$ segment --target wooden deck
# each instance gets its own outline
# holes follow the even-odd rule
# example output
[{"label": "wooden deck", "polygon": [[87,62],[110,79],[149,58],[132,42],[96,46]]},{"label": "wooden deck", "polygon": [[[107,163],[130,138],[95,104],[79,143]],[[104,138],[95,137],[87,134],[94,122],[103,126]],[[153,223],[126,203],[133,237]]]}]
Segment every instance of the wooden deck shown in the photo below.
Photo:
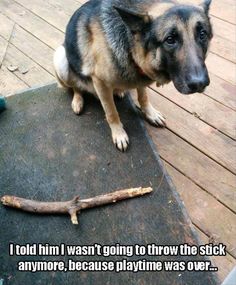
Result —
[{"label": "wooden deck", "polygon": [[[213,242],[227,244],[227,256],[213,258],[214,263],[219,267],[219,275],[222,280],[236,264],[236,150],[235,146],[236,132],[236,67],[236,4],[234,0],[215,0],[212,5],[211,16],[215,35],[207,61],[211,79],[211,84],[204,94],[199,94],[188,96],[181,95],[170,85],[163,88],[150,88],[149,92],[154,105],[166,116],[168,128],[164,129],[156,129],[148,126],[148,130],[157,146],[162,159],[186,206],[193,223],[204,243]],[[37,86],[55,81],[52,62],[53,50],[63,42],[65,28],[69,18],[76,9],[85,1],[69,0],[0,0],[0,93],[7,96],[33,86]],[[10,65],[19,67],[13,72],[8,69]]]}]

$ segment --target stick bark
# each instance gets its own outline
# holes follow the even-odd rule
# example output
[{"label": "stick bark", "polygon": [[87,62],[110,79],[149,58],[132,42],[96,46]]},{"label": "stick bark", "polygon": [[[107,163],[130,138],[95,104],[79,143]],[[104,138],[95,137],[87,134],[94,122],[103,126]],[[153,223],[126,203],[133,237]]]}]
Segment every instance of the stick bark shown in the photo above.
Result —
[{"label": "stick bark", "polygon": [[135,197],[144,195],[152,192],[154,190],[150,187],[146,188],[138,187],[140,188],[134,188],[121,190],[109,193],[86,199],[80,200],[79,195],[69,201],[61,202],[44,202],[26,199],[18,197],[5,195],[1,198],[1,202],[6,206],[33,213],[44,214],[64,214],[68,213],[71,217],[72,224],[78,224],[78,220],[77,215],[81,210],[100,206],[108,204],[115,203],[118,201]]}]

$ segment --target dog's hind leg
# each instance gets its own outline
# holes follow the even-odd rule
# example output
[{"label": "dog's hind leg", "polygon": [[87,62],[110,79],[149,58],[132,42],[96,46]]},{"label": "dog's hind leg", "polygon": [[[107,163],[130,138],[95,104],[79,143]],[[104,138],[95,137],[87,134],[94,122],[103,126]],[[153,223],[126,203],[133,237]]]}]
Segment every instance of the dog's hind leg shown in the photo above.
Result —
[{"label": "dog's hind leg", "polygon": [[58,86],[62,88],[68,88],[72,87],[68,84],[69,78],[69,65],[68,61],[66,57],[66,54],[64,46],[59,46],[55,51],[53,60],[56,77],[58,82]]},{"label": "dog's hind leg", "polygon": [[121,122],[114,101],[113,92],[112,88],[105,85],[104,82],[99,79],[95,77],[92,77],[93,81],[94,87],[103,107],[103,108],[105,112],[107,121],[110,127],[112,133],[112,137],[113,141],[117,148],[121,151],[125,151],[127,148],[129,143],[129,139],[127,134],[123,127],[122,123]]},{"label": "dog's hind leg", "polygon": [[71,105],[73,110],[75,114],[79,115],[82,112],[84,104],[84,100],[81,93],[77,88],[73,88],[74,93],[72,103]]},{"label": "dog's hind leg", "polygon": [[148,96],[146,92],[146,88],[138,88],[137,91],[138,95],[138,99],[141,109],[141,110],[148,122],[152,125],[157,126],[164,127],[166,126],[165,119],[162,114],[153,107],[149,100]]}]

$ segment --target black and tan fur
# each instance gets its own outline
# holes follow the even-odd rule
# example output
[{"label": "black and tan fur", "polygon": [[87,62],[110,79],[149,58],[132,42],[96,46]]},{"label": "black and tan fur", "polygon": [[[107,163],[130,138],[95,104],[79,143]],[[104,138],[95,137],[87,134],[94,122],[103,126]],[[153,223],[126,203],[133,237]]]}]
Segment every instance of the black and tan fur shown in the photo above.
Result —
[{"label": "black and tan fur", "polygon": [[208,15],[210,0],[206,0],[199,6],[185,5],[169,0],[90,0],[74,13],[67,27],[64,45],[60,46],[55,52],[54,63],[56,74],[60,85],[74,89],[74,97],[72,103],[72,108],[76,114],[80,114],[83,107],[83,96],[84,91],[92,93],[99,98],[104,109],[108,123],[111,129],[113,141],[119,150],[127,150],[129,140],[120,120],[114,101],[113,94],[122,92],[129,89],[137,89],[138,98],[142,111],[150,122],[155,125],[164,126],[165,122],[163,117],[149,102],[145,88],[154,82],[159,86],[172,81],[177,89],[184,94],[202,92],[209,83],[209,79],[206,67],[204,63],[212,33]]}]

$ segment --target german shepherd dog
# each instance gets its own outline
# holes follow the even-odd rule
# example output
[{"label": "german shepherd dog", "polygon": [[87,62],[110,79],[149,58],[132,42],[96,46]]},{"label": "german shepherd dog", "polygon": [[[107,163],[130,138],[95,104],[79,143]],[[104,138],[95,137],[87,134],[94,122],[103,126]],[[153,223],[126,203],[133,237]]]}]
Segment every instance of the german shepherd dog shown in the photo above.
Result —
[{"label": "german shepherd dog", "polygon": [[96,95],[100,100],[111,130],[113,142],[119,150],[125,151],[129,143],[129,138],[120,120],[114,101],[113,94],[120,93],[130,89],[137,89],[138,99],[141,110],[149,122],[157,126],[165,126],[165,121],[162,115],[150,103],[145,88],[154,82],[159,86],[172,81],[178,91],[185,95],[197,92],[203,92],[209,81],[205,60],[209,44],[212,37],[212,30],[208,14],[211,0],[206,0],[199,6],[183,4],[170,0],[90,0],[75,12],[68,24],[64,44],[57,49],[54,56],[54,64],[57,78],[60,86],[73,89],[74,94],[72,102],[72,109],[77,114],[81,113],[84,103],[82,95],[86,92]]}]

